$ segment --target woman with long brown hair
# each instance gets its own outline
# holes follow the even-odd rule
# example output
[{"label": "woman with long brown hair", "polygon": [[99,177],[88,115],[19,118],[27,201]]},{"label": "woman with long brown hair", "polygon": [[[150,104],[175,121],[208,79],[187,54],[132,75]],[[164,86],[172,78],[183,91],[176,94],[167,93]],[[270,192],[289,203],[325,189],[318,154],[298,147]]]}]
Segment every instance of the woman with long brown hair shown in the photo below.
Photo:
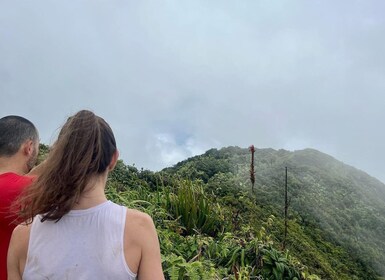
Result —
[{"label": "woman with long brown hair", "polygon": [[104,192],[108,174],[115,166],[118,156],[114,135],[108,124],[101,118],[89,111],[83,110],[68,119],[62,128],[45,163],[41,174],[31,187],[26,190],[20,198],[17,206],[20,210],[20,216],[24,224],[17,226],[13,233],[8,254],[8,280],[29,279],[137,279],[144,280],[164,279],[161,264],[161,259],[158,239],[154,224],[150,216],[139,211],[128,209],[107,200]]}]

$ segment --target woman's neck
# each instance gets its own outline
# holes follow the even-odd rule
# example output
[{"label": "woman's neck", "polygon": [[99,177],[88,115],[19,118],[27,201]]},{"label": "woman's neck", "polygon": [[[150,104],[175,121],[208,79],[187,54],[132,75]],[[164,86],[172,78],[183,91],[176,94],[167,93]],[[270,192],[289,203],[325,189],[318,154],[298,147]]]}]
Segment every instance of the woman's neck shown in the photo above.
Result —
[{"label": "woman's neck", "polygon": [[73,208],[73,210],[78,210],[87,209],[98,205],[102,203],[107,201],[107,199],[104,190],[105,190],[106,178],[102,177],[98,177],[90,181],[81,195],[78,202],[77,202]]}]

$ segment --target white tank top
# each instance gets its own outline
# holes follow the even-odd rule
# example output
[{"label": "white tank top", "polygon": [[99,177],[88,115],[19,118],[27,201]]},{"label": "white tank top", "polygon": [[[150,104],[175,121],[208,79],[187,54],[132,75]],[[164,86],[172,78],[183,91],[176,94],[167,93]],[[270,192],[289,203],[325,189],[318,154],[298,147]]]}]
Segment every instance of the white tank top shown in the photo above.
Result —
[{"label": "white tank top", "polygon": [[136,279],[136,275],[128,267],[125,259],[123,243],[126,214],[126,208],[108,201],[94,207],[83,210],[72,210],[56,223],[52,221],[41,222],[39,217],[35,218],[31,227],[27,260],[22,279],[29,280],[45,279],[56,280],[93,280],[97,279],[132,280]]}]

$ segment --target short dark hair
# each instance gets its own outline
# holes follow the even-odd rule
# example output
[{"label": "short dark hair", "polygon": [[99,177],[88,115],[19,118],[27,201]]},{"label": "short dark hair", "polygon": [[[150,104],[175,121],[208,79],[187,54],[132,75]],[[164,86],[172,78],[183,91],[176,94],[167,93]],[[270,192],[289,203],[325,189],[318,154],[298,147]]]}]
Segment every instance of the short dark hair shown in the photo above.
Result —
[{"label": "short dark hair", "polygon": [[23,117],[11,115],[0,119],[0,156],[11,156],[17,153],[23,143],[28,140],[38,141],[38,132],[36,128],[33,123]]}]

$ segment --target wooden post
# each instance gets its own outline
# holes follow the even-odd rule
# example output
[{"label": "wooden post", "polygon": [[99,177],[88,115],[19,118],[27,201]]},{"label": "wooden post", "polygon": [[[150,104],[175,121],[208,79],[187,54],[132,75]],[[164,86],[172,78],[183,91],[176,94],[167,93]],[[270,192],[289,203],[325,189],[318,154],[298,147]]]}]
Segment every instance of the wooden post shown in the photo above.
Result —
[{"label": "wooden post", "polygon": [[249,148],[249,149],[251,153],[251,157],[250,174],[250,179],[252,186],[252,192],[254,193],[255,178],[254,163],[254,156],[255,150],[254,145],[251,145]]},{"label": "wooden post", "polygon": [[288,216],[288,187],[287,182],[288,184],[287,175],[287,167],[285,167],[285,199],[284,216],[285,221],[284,236],[283,249],[287,248],[286,247],[286,243],[288,228],[287,220]]}]

